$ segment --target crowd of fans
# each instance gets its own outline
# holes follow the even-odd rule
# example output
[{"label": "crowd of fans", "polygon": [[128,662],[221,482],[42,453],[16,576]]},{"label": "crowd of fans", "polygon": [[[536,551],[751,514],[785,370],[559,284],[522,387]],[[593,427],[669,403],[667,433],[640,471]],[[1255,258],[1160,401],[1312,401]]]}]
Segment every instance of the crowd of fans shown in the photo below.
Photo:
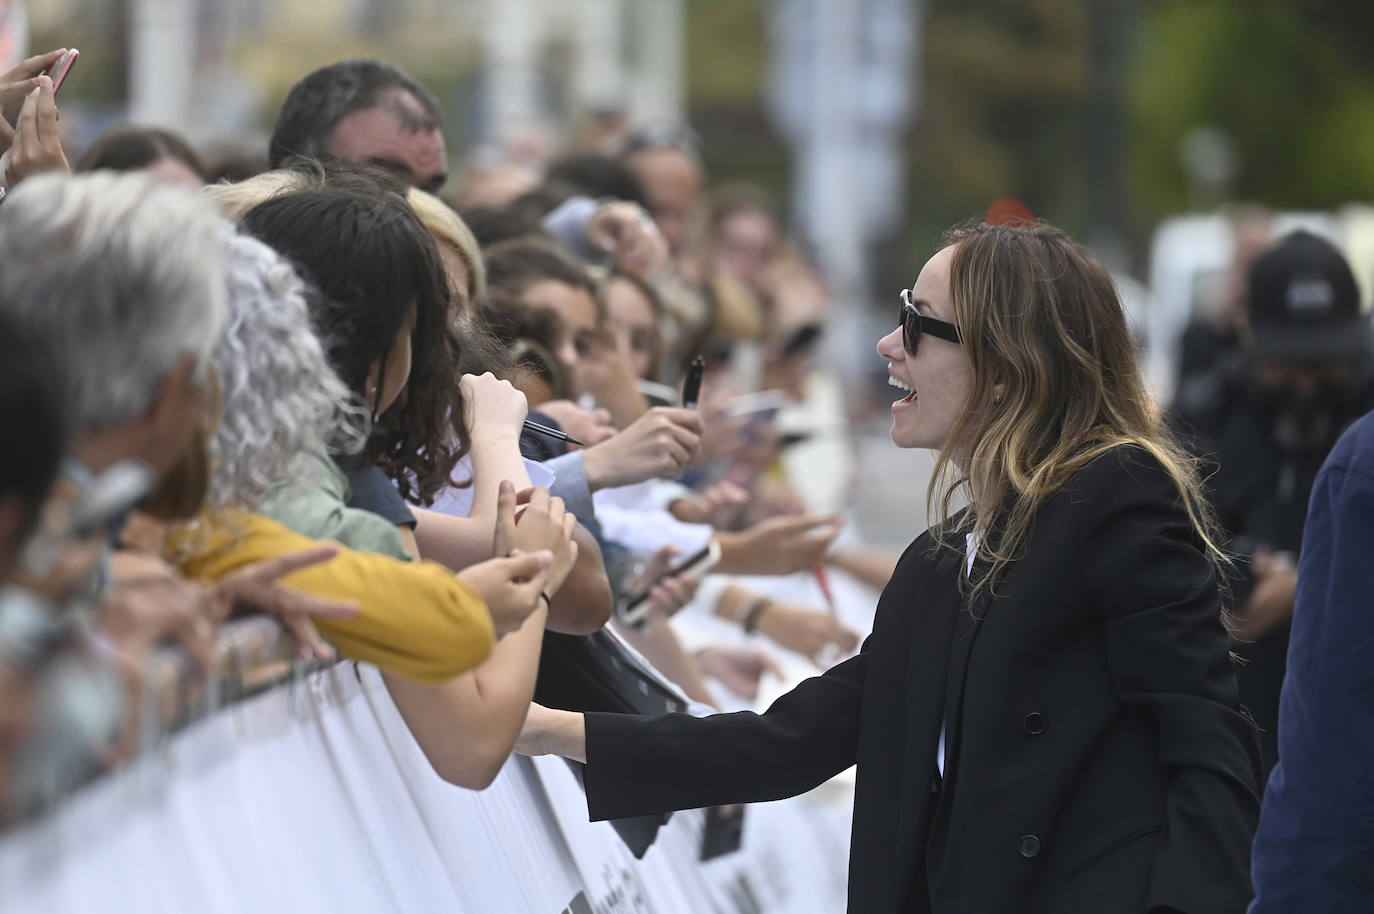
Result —
[{"label": "crowd of fans", "polygon": [[[813,268],[787,241],[765,195],[733,190],[711,205],[692,137],[674,132],[618,135],[549,163],[545,175],[487,176],[475,168],[451,197],[440,111],[430,93],[398,69],[370,59],[341,62],[304,76],[282,104],[261,170],[240,168],[215,183],[198,153],[173,131],[121,125],[68,162],[47,68],[56,52],[27,60],[0,80],[13,111],[0,234],[0,323],[6,423],[28,439],[4,458],[0,582],[0,801],[7,816],[29,813],[136,750],[149,656],[173,645],[205,670],[222,658],[221,628],[240,615],[275,615],[305,663],[344,658],[376,664],[410,730],[440,777],[472,789],[487,786],[508,758],[532,697],[564,708],[648,693],[635,681],[583,682],[598,665],[653,684],[661,701],[743,706],[776,663],[743,639],[679,638],[684,605],[818,663],[854,650],[858,637],[830,609],[774,599],[757,581],[821,567],[842,524],[810,513],[777,469],[785,441],[763,411],[739,409],[739,397],[767,387],[802,397],[820,312],[779,291],[808,283],[807,304],[825,298]],[[698,354],[706,361],[700,403],[679,405],[682,375]],[[704,550],[716,564],[677,573],[678,562]]]},{"label": "crowd of fans", "polygon": [[[481,790],[509,758],[530,701],[577,710],[661,710],[679,700],[717,707],[747,704],[775,661],[742,641],[713,642],[680,629],[685,605],[821,665],[856,650],[859,636],[824,607],[780,599],[761,580],[836,564],[880,588],[892,557],[837,554],[838,518],[814,515],[778,468],[788,441],[769,420],[779,403],[804,400],[826,305],[825,285],[756,187],[708,188],[693,136],[681,130],[620,131],[530,171],[479,167],[450,181],[440,109],[429,92],[395,67],[372,60],[348,60],[305,75],[282,104],[261,171],[245,165],[211,174],[189,143],[166,129],[113,128],[68,165],[51,80],[39,75],[61,52],[50,52],[0,77],[8,193],[0,210],[0,422],[22,432],[23,446],[6,448],[0,478],[0,808],[7,817],[31,812],[134,750],[148,656],[171,642],[204,669],[216,663],[218,631],[239,615],[275,615],[302,661],[356,660],[376,664],[410,730],[441,778]],[[1367,320],[1351,270],[1334,246],[1306,232],[1278,238],[1260,213],[1237,225],[1236,262],[1224,309],[1189,331],[1174,417],[1215,471],[1209,484],[1239,569],[1229,591],[1242,696],[1276,762],[1279,702],[1307,503],[1320,467],[1346,426],[1374,406]],[[679,405],[682,380],[695,356],[706,362],[700,404]],[[649,707],[610,670],[655,683],[664,704]],[[677,561],[704,549],[716,560],[709,572],[671,573]],[[634,625],[620,618],[636,596],[645,596],[651,612]]]}]

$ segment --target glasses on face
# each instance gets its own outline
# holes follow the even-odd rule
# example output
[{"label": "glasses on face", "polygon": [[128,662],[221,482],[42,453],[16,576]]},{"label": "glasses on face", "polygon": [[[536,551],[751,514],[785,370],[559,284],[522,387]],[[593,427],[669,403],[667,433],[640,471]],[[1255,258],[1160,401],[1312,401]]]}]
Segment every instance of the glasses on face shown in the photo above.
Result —
[{"label": "glasses on face", "polygon": [[903,343],[905,351],[912,356],[916,355],[917,344],[922,334],[928,334],[958,344],[962,344],[962,336],[955,324],[925,315],[920,313],[910,299],[910,289],[903,289],[901,293],[902,304],[899,314],[899,323],[903,331]]}]

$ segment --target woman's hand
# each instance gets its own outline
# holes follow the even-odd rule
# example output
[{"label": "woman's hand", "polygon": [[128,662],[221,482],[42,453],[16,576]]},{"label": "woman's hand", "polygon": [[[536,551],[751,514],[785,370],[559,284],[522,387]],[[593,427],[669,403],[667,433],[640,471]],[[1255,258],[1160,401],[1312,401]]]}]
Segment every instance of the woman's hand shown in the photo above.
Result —
[{"label": "woman's hand", "polygon": [[648,596],[650,608],[649,618],[666,621],[688,604],[696,594],[700,581],[698,577],[688,574],[661,577],[671,566],[679,551],[673,546],[665,546],[657,551],[640,570],[625,582],[623,591],[629,594],[639,594],[649,587]]},{"label": "woman's hand", "polygon": [[236,607],[246,607],[278,617],[295,641],[301,658],[333,659],[334,653],[315,628],[310,617],[349,618],[358,611],[354,603],[322,598],[292,590],[277,581],[282,576],[330,559],[337,553],[337,547],[327,545],[270,558],[245,566],[210,584],[189,579],[157,557],[119,552],[113,566],[115,579],[102,604],[101,630],[124,654],[138,658],[164,637],[175,638],[200,668],[207,669],[212,661],[216,629]]},{"label": "woman's hand", "polygon": [[709,524],[716,526],[724,526],[725,515],[732,513],[749,502],[749,493],[741,487],[727,480],[723,480],[709,487],[703,492],[694,496],[675,500],[668,507],[671,514],[678,520],[686,523]]},{"label": "woman's hand", "polygon": [[650,590],[649,599],[652,614],[666,621],[693,600],[700,584],[699,578],[691,575],[676,575],[661,580]]},{"label": "woman's hand", "polygon": [[619,428],[626,428],[648,410],[650,404],[636,386],[638,380],[632,364],[609,331],[601,330],[591,335],[585,342],[585,351],[580,352],[578,364],[571,371],[574,388],[581,394],[591,394],[597,403],[609,410],[613,423]]},{"label": "woman's hand", "polygon": [[650,479],[679,477],[696,455],[702,430],[701,419],[695,410],[656,407],[643,415],[618,435],[585,451],[583,467],[589,486],[593,491],[642,482]]},{"label": "woman's hand", "polygon": [[520,514],[523,525],[516,521],[517,494],[510,480],[503,480],[499,487],[493,554],[498,557],[463,569],[457,576],[481,595],[488,606],[498,638],[520,628],[542,602],[548,609],[550,595],[557,590],[550,578],[556,575],[560,587],[576,557],[576,546],[571,543],[571,529],[576,519],[566,513],[561,499],[550,498],[547,488],[537,487],[522,494],[528,499]]},{"label": "woman's hand", "polygon": [[200,670],[208,670],[213,658],[215,635],[231,604],[220,598],[214,587],[187,578],[174,568],[157,557],[118,551],[111,559],[111,583],[102,596],[97,631],[118,653],[129,660],[132,666],[141,669],[148,652],[164,638],[174,638]]},{"label": "woman's hand", "polygon": [[69,172],[70,168],[62,148],[58,128],[58,114],[51,80],[44,75],[37,78],[38,87],[30,91],[23,104],[12,138],[6,170],[6,181],[12,187],[29,175],[45,171]]},{"label": "woman's hand", "polygon": [[835,658],[831,655],[848,655],[858,646],[859,636],[828,613],[773,602],[768,604],[756,618],[755,630],[771,639],[780,646],[809,658],[818,664]]},{"label": "woman's hand", "polygon": [[784,516],[797,516],[807,513],[807,506],[801,495],[786,482],[770,480],[766,476],[758,479],[752,490],[749,504],[742,518],[742,525],[747,527],[772,518]]},{"label": "woman's hand", "polygon": [[509,481],[503,481],[499,489],[496,531],[493,543],[493,555],[506,555],[518,550],[528,553],[548,551],[552,556],[545,583],[545,594],[550,597],[559,590],[576,562],[579,548],[572,535],[578,521],[574,515],[567,513],[563,499],[551,496],[547,488],[535,487],[517,494]]},{"label": "woman's hand", "polygon": [[723,551],[719,571],[740,574],[786,574],[812,569],[823,562],[830,545],[842,527],[842,521],[834,517],[802,515],[768,518],[741,532],[723,532],[716,534]]},{"label": "woman's hand", "polygon": [[460,390],[466,404],[467,427],[471,436],[488,437],[505,431],[519,435],[528,411],[525,395],[508,381],[496,378],[491,372],[478,375],[464,374],[460,380]]},{"label": "woman's hand", "polygon": [[13,126],[17,121],[19,112],[25,99],[39,85],[38,76],[58,61],[67,51],[63,48],[28,58],[0,77],[0,105],[4,106],[0,126],[0,153],[8,149],[13,137]]},{"label": "woman's hand", "polygon": [[514,748],[515,752],[528,756],[555,755],[586,763],[585,721],[581,713],[556,710],[531,702],[520,734]]},{"label": "woman's hand", "polygon": [[610,253],[621,271],[642,278],[648,277],[665,268],[668,262],[668,246],[657,226],[649,214],[635,202],[614,201],[601,204],[593,214],[586,228],[587,239],[594,245]]},{"label": "woman's hand", "polygon": [[458,578],[480,595],[488,607],[498,638],[516,630],[544,603],[543,591],[552,554],[547,551],[526,554],[516,550],[507,558],[495,558],[469,567],[458,574]]},{"label": "woman's hand", "polygon": [[212,598],[221,601],[221,607],[246,606],[277,617],[294,640],[298,656],[326,661],[334,658],[334,651],[321,637],[312,620],[314,616],[335,619],[350,618],[358,613],[357,603],[322,598],[291,589],[279,583],[278,579],[290,573],[331,559],[339,552],[336,546],[325,545],[274,557],[240,568],[215,582]]},{"label": "woman's hand", "polygon": [[714,678],[735,694],[750,700],[757,699],[760,681],[766,673],[781,678],[783,672],[765,652],[748,648],[729,647],[718,645],[704,648],[695,655],[704,674]]}]

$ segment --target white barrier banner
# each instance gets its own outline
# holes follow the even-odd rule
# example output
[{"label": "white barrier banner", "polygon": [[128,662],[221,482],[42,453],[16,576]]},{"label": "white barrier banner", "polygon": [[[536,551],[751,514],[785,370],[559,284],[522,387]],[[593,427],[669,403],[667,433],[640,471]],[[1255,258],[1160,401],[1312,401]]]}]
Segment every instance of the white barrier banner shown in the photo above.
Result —
[{"label": "white barrier banner", "polygon": [[582,788],[559,759],[511,760],[488,790],[478,793],[451,786],[434,775],[372,667],[345,663],[216,713],[172,738],[164,748],[76,793],[51,815],[0,839],[0,911],[51,914],[109,911],[166,914],[449,912],[457,914],[837,914],[843,910],[849,812],[844,799],[811,796],[749,809],[741,851],[699,863],[703,817],[698,811],[675,815],[642,861],[634,860],[608,824],[588,822]]}]

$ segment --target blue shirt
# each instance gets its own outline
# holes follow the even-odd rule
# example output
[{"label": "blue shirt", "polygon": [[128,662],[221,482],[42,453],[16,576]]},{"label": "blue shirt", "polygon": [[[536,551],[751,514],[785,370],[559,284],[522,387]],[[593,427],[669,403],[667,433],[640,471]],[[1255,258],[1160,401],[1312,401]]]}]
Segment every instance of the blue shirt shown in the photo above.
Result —
[{"label": "blue shirt", "polygon": [[1251,865],[1256,895],[1248,914],[1374,911],[1374,412],[1353,424],[1329,455],[1313,486],[1304,536],[1288,660],[1279,713],[1279,758],[1265,795]]}]

